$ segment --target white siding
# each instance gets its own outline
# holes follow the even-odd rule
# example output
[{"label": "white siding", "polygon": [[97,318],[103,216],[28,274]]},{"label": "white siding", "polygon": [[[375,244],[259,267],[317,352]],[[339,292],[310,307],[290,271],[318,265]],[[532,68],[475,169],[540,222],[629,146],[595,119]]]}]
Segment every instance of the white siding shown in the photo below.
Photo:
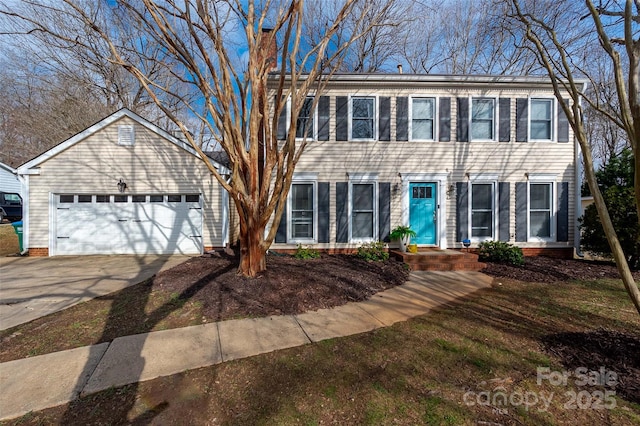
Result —
[{"label": "white siding", "polygon": [[0,191],[4,192],[17,193],[22,194],[21,185],[16,174],[14,174],[8,170],[7,170],[2,167],[0,167]]}]

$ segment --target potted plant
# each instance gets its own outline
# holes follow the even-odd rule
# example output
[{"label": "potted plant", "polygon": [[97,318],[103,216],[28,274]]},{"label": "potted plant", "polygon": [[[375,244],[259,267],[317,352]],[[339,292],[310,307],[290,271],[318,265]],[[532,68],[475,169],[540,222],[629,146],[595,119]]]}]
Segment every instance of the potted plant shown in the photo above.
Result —
[{"label": "potted plant", "polygon": [[398,240],[400,249],[402,252],[406,252],[407,247],[412,237],[416,237],[416,232],[411,229],[410,226],[406,226],[400,225],[393,229],[390,234],[390,240]]}]

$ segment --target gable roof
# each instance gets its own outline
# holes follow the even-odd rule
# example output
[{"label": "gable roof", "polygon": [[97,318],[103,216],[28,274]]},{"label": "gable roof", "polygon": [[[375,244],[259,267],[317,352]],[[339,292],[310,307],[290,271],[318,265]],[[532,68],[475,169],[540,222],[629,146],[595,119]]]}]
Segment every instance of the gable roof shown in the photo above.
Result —
[{"label": "gable roof", "polygon": [[[30,169],[36,168],[41,164],[80,142],[91,136],[124,117],[128,117],[147,129],[186,151],[192,155],[201,158],[199,154],[191,147],[189,143],[181,140],[135,113],[125,108],[122,108],[98,122],[77,134],[53,147],[36,157],[26,162],[17,168],[17,174],[28,174]],[[209,159],[218,170],[222,166],[217,162]]]},{"label": "gable roof", "polygon": [[0,163],[0,169],[5,170],[13,174],[16,174],[17,172],[17,170],[8,165],[1,162]]}]

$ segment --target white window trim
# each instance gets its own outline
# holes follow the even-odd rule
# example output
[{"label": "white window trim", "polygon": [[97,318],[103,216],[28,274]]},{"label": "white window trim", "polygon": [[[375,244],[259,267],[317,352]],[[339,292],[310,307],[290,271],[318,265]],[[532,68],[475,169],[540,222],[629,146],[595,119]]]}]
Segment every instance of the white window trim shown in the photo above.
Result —
[{"label": "white window trim", "polygon": [[[472,242],[479,242],[497,240],[497,232],[499,228],[498,218],[499,219],[498,209],[499,207],[498,190],[498,179],[492,175],[478,175],[476,179],[470,179],[468,182],[468,207],[467,211],[468,219],[468,232],[467,234]],[[492,227],[491,236],[487,237],[472,237],[472,200],[473,194],[472,185],[475,184],[490,184],[492,187]]]},{"label": "white window trim", "polygon": [[[378,95],[349,95],[348,108],[348,135],[349,141],[369,141],[377,141],[378,139],[379,103],[379,99]],[[362,98],[368,98],[373,99],[374,103],[373,120],[373,138],[353,138],[352,131],[352,105],[353,99],[359,99]]]},{"label": "white window trim", "polygon": [[[348,196],[348,238],[350,243],[363,243],[375,241],[379,240],[378,229],[378,207],[379,202],[378,197],[378,177],[377,173],[355,173],[349,175]],[[353,192],[352,188],[354,184],[373,184],[373,238],[362,238],[354,239],[352,233],[352,222],[353,204],[352,196]]]},{"label": "white window trim", "polygon": [[450,180],[451,174],[446,172],[424,173],[415,173],[409,172],[400,174],[402,185],[402,224],[409,226],[409,216],[410,202],[409,185],[414,182],[418,183],[423,182],[433,182],[438,184],[437,194],[437,214],[436,223],[438,236],[436,240],[439,248],[444,249],[448,248],[447,241],[447,221],[444,219],[448,216],[446,208],[447,204],[446,198],[447,184]]},{"label": "white window trim", "polygon": [[[542,174],[533,177],[529,175],[529,180],[527,184],[527,241],[534,242],[557,242],[556,223],[557,214],[556,191],[556,184],[555,180],[544,180]],[[531,199],[530,190],[531,184],[546,184],[550,186],[550,237],[547,238],[543,238],[531,236]]]},{"label": "white window trim", "polygon": [[[497,134],[498,128],[497,117],[499,117],[499,103],[497,97],[487,96],[469,96],[469,106],[468,129],[469,134],[468,137],[469,141],[474,142],[493,142],[497,141]],[[473,138],[473,99],[479,100],[483,100],[485,99],[493,101],[493,114],[492,139],[477,139]]]},{"label": "white window trim", "polygon": [[[531,142],[557,142],[557,121],[556,116],[557,106],[555,97],[535,96],[537,97],[530,97],[528,100],[528,109],[527,132],[528,140]],[[551,101],[551,112],[550,110],[551,118],[551,134],[549,139],[532,139],[531,134],[532,109],[531,104],[533,100],[545,100]]]},{"label": "white window trim", "polygon": [[[439,109],[438,111],[439,99],[437,96],[421,95],[413,95],[409,97],[408,116],[409,141],[422,142],[432,142],[438,140],[438,130],[439,132],[438,123],[438,117]],[[419,139],[413,137],[413,110],[412,105],[414,99],[432,99],[434,103],[433,116],[433,138],[429,139]]]},{"label": "white window trim", "polygon": [[313,212],[313,230],[312,228],[313,238],[293,238],[292,233],[292,191],[289,191],[287,199],[287,244],[316,244],[318,234],[317,230],[318,222],[318,213],[317,174],[302,174],[294,176],[291,185],[298,184],[312,184],[313,188],[313,198],[312,202]]},{"label": "white window trim", "polygon": [[[318,128],[318,118],[317,103],[316,107],[313,111],[313,117],[312,115],[313,124],[313,133],[306,138],[295,137],[296,141],[318,141],[317,134]],[[291,123],[291,98],[289,97],[287,104],[287,128],[288,126],[287,132],[289,132],[289,128]],[[315,94],[308,94],[305,98],[305,100],[310,98],[311,99],[315,98]]]}]

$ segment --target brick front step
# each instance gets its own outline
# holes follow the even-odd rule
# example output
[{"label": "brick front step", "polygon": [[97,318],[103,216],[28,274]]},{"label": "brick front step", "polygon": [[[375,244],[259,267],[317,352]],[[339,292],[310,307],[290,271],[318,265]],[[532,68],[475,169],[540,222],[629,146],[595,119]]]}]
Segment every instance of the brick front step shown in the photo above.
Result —
[{"label": "brick front step", "polygon": [[391,250],[390,252],[396,259],[405,262],[413,271],[479,271],[487,265],[478,261],[478,255],[452,250],[428,249],[416,253],[403,253],[397,250]]}]

